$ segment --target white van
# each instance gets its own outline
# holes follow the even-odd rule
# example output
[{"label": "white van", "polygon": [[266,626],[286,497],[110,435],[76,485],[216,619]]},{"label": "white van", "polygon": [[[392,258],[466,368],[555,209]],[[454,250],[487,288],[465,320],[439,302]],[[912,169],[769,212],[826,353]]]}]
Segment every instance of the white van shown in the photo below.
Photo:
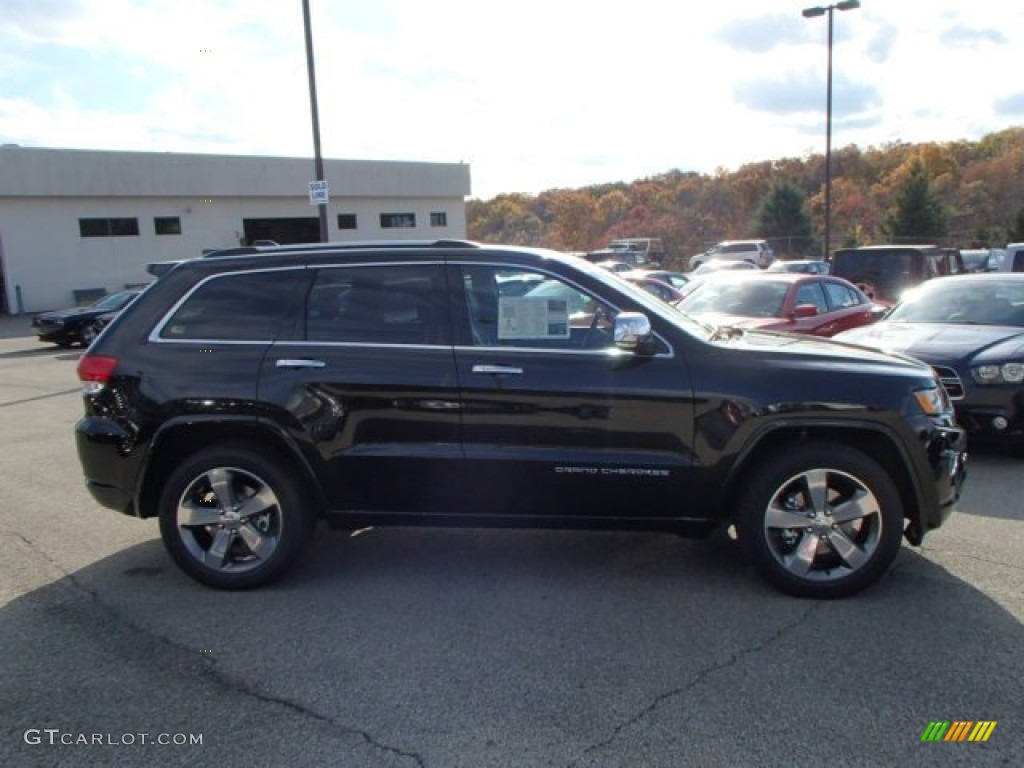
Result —
[{"label": "white van", "polygon": [[1024,272],[1024,243],[1011,243],[1006,246],[1005,252],[1001,256],[991,260],[988,267],[989,271],[1012,272]]}]

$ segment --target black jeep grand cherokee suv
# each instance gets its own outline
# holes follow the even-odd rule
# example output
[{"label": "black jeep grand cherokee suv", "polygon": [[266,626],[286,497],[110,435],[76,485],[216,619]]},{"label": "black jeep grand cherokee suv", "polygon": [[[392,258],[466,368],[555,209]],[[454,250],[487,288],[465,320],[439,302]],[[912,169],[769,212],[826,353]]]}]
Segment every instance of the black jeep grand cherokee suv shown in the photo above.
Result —
[{"label": "black jeep grand cherokee suv", "polygon": [[80,360],[86,412],[75,429],[87,486],[99,503],[138,517],[158,517],[165,547],[180,567],[201,583],[220,588],[250,588],[278,576],[296,560],[321,516],[339,526],[432,525],[651,529],[699,536],[731,524],[752,563],[772,584],[794,595],[829,597],[851,594],[880,578],[895,557],[904,534],[914,544],[948,517],[964,476],[964,440],[944,391],[928,367],[915,361],[828,341],[702,325],[596,266],[551,251],[441,241],[313,245],[239,249],[181,263],[158,280],[107,329]]}]

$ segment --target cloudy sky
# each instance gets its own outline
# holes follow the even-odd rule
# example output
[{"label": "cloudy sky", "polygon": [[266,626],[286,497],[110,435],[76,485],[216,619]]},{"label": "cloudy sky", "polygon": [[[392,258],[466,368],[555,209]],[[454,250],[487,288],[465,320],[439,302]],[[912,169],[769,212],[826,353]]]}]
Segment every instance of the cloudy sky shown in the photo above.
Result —
[{"label": "cloudy sky", "polygon": [[[323,150],[325,157],[470,163],[474,197],[630,180],[675,169],[707,173],[749,162],[824,152],[827,20],[800,16],[810,2],[786,0],[629,0],[311,0]],[[0,142],[29,146],[311,157],[312,148],[301,0],[0,0]],[[1024,4],[1015,0],[863,0],[861,9],[835,13],[833,146],[971,139],[1024,122],[1024,63],[1017,38],[1024,27]]]}]

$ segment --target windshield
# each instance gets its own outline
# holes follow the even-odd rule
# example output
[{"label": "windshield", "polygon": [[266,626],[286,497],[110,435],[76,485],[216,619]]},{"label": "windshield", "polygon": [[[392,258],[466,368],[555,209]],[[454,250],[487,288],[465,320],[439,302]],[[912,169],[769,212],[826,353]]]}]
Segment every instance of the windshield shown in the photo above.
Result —
[{"label": "windshield", "polygon": [[1024,281],[939,279],[925,284],[920,288],[909,293],[903,302],[896,307],[886,319],[891,322],[920,323],[943,323],[1024,326]]},{"label": "windshield", "polygon": [[94,308],[112,311],[120,310],[134,299],[137,294],[133,292],[119,292],[102,298],[92,305]]},{"label": "windshield", "polygon": [[786,282],[776,282],[757,280],[746,280],[737,282],[731,281],[710,281],[681,301],[679,307],[682,311],[696,314],[705,313],[715,313],[751,317],[781,317],[790,284]]}]

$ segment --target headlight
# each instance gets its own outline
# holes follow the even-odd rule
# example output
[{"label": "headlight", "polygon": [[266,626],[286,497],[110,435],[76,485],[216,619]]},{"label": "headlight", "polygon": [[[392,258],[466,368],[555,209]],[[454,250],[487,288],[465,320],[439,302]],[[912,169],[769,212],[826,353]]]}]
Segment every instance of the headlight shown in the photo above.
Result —
[{"label": "headlight", "polygon": [[940,386],[914,390],[914,397],[924,413],[930,416],[936,416],[950,413],[952,410],[952,406],[944,388]]},{"label": "headlight", "polygon": [[1000,365],[983,365],[971,369],[971,374],[977,383],[982,384],[1019,383],[1024,379],[1024,363],[1018,362],[1010,362]]}]

